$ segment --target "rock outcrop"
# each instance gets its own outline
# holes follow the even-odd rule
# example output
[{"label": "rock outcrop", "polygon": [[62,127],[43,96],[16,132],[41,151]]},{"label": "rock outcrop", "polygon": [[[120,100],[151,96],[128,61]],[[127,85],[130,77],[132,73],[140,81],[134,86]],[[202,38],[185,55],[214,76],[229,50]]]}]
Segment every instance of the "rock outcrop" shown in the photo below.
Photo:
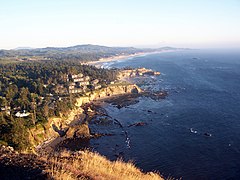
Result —
[{"label": "rock outcrop", "polygon": [[119,71],[118,75],[118,79],[133,77],[139,76],[150,75],[159,75],[162,73],[155,71],[154,71],[151,69],[141,68],[133,69],[129,68],[131,69],[123,69]]},{"label": "rock outcrop", "polygon": [[32,149],[29,150],[34,151],[34,147],[36,147],[45,141],[48,141],[57,137],[62,136],[61,132],[63,133],[69,126],[69,124],[73,121],[78,118],[77,114],[78,115],[83,113],[83,109],[79,107],[70,111],[67,117],[55,117],[49,118],[48,123],[44,124],[45,125],[39,124],[29,130],[29,136],[30,144],[32,145]]},{"label": "rock outcrop", "polygon": [[68,128],[67,132],[66,133],[66,138],[90,138],[90,132],[89,128],[87,124],[83,124],[79,125],[76,125]]}]

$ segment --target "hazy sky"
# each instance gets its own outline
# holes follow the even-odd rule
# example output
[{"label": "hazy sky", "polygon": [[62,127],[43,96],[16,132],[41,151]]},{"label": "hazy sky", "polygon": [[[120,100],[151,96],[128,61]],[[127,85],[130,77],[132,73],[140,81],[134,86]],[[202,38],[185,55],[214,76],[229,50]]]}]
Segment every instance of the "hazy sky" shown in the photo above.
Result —
[{"label": "hazy sky", "polygon": [[21,47],[67,46],[81,44],[96,44],[112,46],[164,46],[168,45],[180,47],[196,47],[219,46],[240,46],[240,0],[0,0],[0,48],[8,49],[12,48]]}]

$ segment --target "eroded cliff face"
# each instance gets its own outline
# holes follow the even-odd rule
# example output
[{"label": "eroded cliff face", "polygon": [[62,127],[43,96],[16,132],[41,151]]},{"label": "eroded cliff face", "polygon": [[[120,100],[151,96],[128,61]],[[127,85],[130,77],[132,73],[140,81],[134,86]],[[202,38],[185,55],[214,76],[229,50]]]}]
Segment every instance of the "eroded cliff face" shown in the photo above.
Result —
[{"label": "eroded cliff face", "polygon": [[[75,104],[76,108],[70,111],[67,117],[55,117],[49,118],[48,123],[43,125],[40,124],[33,128],[29,130],[29,139],[31,144],[33,148],[30,150],[34,150],[34,148],[45,141],[47,141],[55,138],[60,136],[60,133],[62,129],[64,129],[69,128],[69,124],[78,117],[77,116],[77,115],[82,114],[84,110],[81,107],[81,106],[94,100],[109,97],[116,95],[119,95],[129,93],[139,93],[143,91],[139,88],[139,87],[134,84],[127,84],[125,85],[112,85],[108,87],[88,93],[84,96],[77,98]],[[87,131],[84,123],[84,130]],[[76,133],[81,134],[80,130]]]},{"label": "eroded cliff face", "polygon": [[126,85],[112,85],[102,89],[94,91],[90,93],[87,93],[86,96],[80,97],[76,99],[76,104],[74,104],[78,107],[82,106],[83,104],[91,102],[91,101],[103,98],[110,97],[115,95],[119,95],[129,93],[141,93],[142,91],[137,85],[133,84],[128,84]]},{"label": "eroded cliff face", "polygon": [[84,110],[82,108],[78,107],[69,112],[68,116],[66,117],[60,116],[62,117],[52,117],[48,119],[48,123],[44,124],[45,125],[39,124],[29,130],[29,140],[32,147],[32,148],[29,150],[34,151],[34,148],[45,141],[47,141],[55,138],[60,136],[63,129],[68,128],[70,123],[74,120],[76,119],[78,114],[82,114]]}]

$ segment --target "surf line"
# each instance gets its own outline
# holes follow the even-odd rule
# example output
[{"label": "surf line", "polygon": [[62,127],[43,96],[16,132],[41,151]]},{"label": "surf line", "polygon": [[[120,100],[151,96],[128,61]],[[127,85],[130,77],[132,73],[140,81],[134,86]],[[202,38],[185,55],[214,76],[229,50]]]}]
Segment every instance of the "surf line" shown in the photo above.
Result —
[{"label": "surf line", "polygon": [[130,149],[131,148],[130,143],[130,139],[128,133],[124,128],[124,127],[119,120],[118,120],[114,118],[114,122],[120,126],[120,127],[124,133],[125,137],[125,141],[128,149]]}]

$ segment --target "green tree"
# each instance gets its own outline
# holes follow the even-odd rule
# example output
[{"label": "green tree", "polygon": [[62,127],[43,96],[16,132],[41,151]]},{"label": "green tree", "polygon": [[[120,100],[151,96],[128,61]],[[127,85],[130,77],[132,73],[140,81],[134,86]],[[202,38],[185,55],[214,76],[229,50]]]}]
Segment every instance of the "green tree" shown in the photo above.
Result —
[{"label": "green tree", "polygon": [[30,92],[29,94],[28,88],[24,88],[24,87],[20,89],[20,91],[18,101],[21,107],[22,108],[27,109],[28,105],[30,104],[29,100],[28,96],[29,98]]},{"label": "green tree", "polygon": [[5,96],[7,101],[9,106],[10,106],[12,101],[13,101],[14,96],[18,93],[18,87],[15,85],[11,85],[6,89]]},{"label": "green tree", "polygon": [[28,130],[27,129],[24,125],[24,120],[21,118],[16,118],[18,119],[14,119],[12,123],[12,126],[10,134],[11,134],[11,140],[13,144],[14,147],[19,150],[26,150],[29,146],[30,145],[28,136],[29,136]]}]

